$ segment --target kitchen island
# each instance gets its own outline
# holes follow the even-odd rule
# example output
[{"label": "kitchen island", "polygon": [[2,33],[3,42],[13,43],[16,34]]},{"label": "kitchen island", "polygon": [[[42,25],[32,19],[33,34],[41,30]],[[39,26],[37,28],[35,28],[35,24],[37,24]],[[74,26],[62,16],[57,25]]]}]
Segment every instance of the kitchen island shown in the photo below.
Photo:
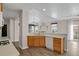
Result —
[{"label": "kitchen island", "polygon": [[[59,34],[47,35],[49,34],[45,35],[30,35],[26,37],[29,37],[31,39],[26,38],[28,39],[28,43],[30,43],[29,48],[31,44],[32,47],[38,46],[36,47],[41,47],[38,45],[42,44],[44,45],[42,45],[44,49],[44,47],[45,47],[51,50],[56,51],[56,50],[61,53],[65,53],[64,52],[65,48],[65,36]],[[42,38],[41,39],[41,37],[42,37]],[[36,40],[37,40],[37,41],[36,42]],[[41,44],[39,44],[39,43],[40,43]],[[61,52],[61,51],[62,51],[63,52]]]},{"label": "kitchen island", "polygon": [[[13,44],[12,41],[9,40],[9,44],[4,45],[0,45],[0,56],[19,56],[20,54],[19,53]],[[8,40],[7,38],[6,40]],[[0,41],[2,41],[1,39]]]},{"label": "kitchen island", "polygon": [[59,42],[58,42],[59,44],[62,40],[62,44],[60,44],[64,47],[62,49],[65,51],[67,51],[67,34],[62,33],[64,34],[61,33],[57,33],[53,34],[51,33],[47,33],[45,34],[46,38],[46,48],[51,49],[49,50],[54,50],[54,46],[57,46],[57,43],[55,45],[55,38],[56,40],[57,41],[61,41]]}]

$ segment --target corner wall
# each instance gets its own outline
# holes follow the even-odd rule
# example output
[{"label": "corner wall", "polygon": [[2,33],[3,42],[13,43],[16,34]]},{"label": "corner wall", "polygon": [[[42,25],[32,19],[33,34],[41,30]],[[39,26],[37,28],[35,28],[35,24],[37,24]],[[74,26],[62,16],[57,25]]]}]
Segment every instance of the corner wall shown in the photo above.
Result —
[{"label": "corner wall", "polygon": [[28,30],[28,14],[27,10],[23,9],[22,13],[21,17],[22,15],[22,19],[20,19],[20,39],[19,37],[20,41],[19,40],[20,43],[20,48],[23,49],[28,48],[27,44],[27,40]]}]

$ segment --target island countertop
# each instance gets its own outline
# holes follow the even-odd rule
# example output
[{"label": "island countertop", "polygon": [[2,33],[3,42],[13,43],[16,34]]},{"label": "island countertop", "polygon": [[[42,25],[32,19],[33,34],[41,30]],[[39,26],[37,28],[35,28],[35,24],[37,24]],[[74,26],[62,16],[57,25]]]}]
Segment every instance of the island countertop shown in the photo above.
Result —
[{"label": "island countertop", "polygon": [[10,44],[5,45],[1,45],[0,48],[0,56],[19,56],[20,54],[19,53],[12,43],[11,41]]}]

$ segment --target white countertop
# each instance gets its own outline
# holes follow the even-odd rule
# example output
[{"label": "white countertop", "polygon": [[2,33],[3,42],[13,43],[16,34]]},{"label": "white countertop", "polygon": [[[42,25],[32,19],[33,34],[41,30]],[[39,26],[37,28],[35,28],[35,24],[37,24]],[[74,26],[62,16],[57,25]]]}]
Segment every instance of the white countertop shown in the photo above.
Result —
[{"label": "white countertop", "polygon": [[45,32],[45,34],[57,35],[57,34],[62,35],[66,35],[68,33],[57,32],[58,33],[50,32]]},{"label": "white countertop", "polygon": [[1,45],[0,48],[0,56],[18,56],[19,54],[19,53],[12,43],[11,41],[10,44],[6,45]]},{"label": "white countertop", "polygon": [[66,36],[58,34],[56,35],[27,35],[30,36],[40,36],[51,37],[51,38],[55,37],[60,38],[64,38]]}]

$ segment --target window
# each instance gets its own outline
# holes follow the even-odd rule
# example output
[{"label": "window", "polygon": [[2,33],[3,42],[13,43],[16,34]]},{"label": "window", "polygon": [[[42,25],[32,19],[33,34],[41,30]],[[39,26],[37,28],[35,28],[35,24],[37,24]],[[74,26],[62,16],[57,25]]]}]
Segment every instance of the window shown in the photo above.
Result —
[{"label": "window", "polygon": [[57,32],[58,31],[57,27],[57,23],[51,23],[51,28],[52,32]]},{"label": "window", "polygon": [[39,30],[38,26],[39,25],[29,24],[29,32],[31,33],[38,32],[38,28]]},{"label": "window", "polygon": [[78,39],[79,37],[79,26],[77,25],[73,25],[73,35],[74,39]]}]

